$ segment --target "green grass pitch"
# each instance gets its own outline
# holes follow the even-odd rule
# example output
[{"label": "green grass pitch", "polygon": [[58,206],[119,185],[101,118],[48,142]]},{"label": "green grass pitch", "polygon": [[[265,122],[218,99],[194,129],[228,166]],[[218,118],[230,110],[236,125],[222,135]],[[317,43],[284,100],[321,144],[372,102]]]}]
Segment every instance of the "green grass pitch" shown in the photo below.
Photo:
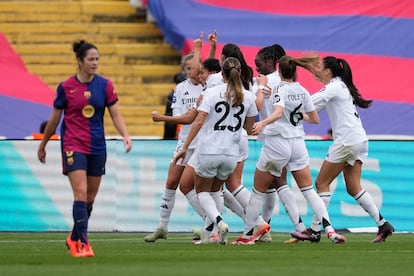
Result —
[{"label": "green grass pitch", "polygon": [[[11,275],[15,276],[26,275],[52,275],[65,276],[94,275],[105,276],[140,275],[181,276],[190,275],[194,276],[205,275],[252,275],[327,275],[331,276],[354,275],[397,276],[414,275],[414,234],[394,234],[383,243],[375,244],[370,242],[376,234],[346,234],[347,240],[346,244],[332,244],[324,235],[319,244],[304,242],[287,245],[282,242],[290,237],[288,233],[272,233],[273,242],[269,244],[243,245],[192,245],[190,233],[170,233],[167,240],[159,240],[154,243],[144,243],[144,233],[90,233],[89,238],[96,256],[92,258],[72,258],[63,243],[68,233],[0,233],[0,276]],[[239,233],[229,233],[229,242],[238,237]]]}]

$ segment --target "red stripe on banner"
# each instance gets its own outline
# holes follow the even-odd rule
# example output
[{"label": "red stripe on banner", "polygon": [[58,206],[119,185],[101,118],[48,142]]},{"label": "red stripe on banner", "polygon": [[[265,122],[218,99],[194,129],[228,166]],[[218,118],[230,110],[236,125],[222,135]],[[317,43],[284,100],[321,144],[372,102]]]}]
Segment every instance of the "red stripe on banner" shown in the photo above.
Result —
[{"label": "red stripe on banner", "polygon": [[369,1],[347,0],[336,1],[324,0],[311,0],[280,1],[258,0],[253,1],[247,0],[241,0],[237,1],[231,0],[195,0],[195,2],[226,8],[253,11],[264,13],[273,13],[280,14],[318,16],[354,15],[381,16],[399,18],[414,18],[414,1],[410,0],[381,0]]},{"label": "red stripe on banner", "polygon": [[[350,65],[352,70],[354,83],[357,87],[364,98],[397,103],[414,103],[414,93],[412,93],[412,82],[409,74],[414,66],[414,59],[407,59],[391,57],[360,55],[343,54],[339,53],[319,52],[319,56],[324,57],[330,55],[345,59]],[[323,85],[315,80],[313,76],[304,69],[299,68],[298,79],[311,93],[318,91]],[[253,69],[256,75],[254,60],[256,55],[260,48],[248,46],[240,46],[247,62]],[[307,53],[301,52],[286,50],[287,54],[296,57],[306,54]],[[192,40],[187,40],[184,47],[188,52],[191,48],[193,44]],[[216,58],[218,58],[224,44],[217,44]],[[209,47],[204,47],[202,51],[203,58],[208,56]]]},{"label": "red stripe on banner", "polygon": [[0,67],[0,95],[3,95],[15,98],[51,106],[55,95],[55,92],[44,83],[39,77],[28,72],[21,58],[13,49],[8,42],[5,36],[0,32],[0,58],[1,62]]}]

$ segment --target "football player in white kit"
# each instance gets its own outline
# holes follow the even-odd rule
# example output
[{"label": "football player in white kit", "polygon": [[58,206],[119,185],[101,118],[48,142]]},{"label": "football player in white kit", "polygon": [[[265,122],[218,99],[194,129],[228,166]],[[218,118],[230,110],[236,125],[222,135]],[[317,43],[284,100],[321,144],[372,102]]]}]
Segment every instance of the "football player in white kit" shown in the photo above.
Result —
[{"label": "football player in white kit", "polygon": [[[251,193],[242,183],[242,175],[245,161],[248,157],[248,138],[247,133],[243,132],[240,148],[240,159],[235,170],[230,176],[226,182],[226,190],[223,190],[224,201],[224,205],[238,215],[244,220],[245,210],[249,201]],[[258,239],[259,242],[271,242],[272,240],[270,233],[266,227],[273,212],[275,201],[275,190],[272,186],[267,192],[267,196],[264,203],[262,216],[260,216],[257,222],[254,234]],[[248,66],[240,49],[236,44],[229,43],[224,46],[220,55],[220,60],[222,61],[228,57],[232,57],[236,58],[241,62],[242,70],[242,81],[244,88],[250,91],[257,91],[258,87],[253,84],[252,87],[252,69]],[[207,86],[212,87],[223,82],[223,78],[221,74],[212,74],[207,80]],[[284,49],[280,47],[276,51],[279,53],[272,53],[273,57],[273,70],[275,70],[277,59],[285,54]],[[285,198],[288,196],[286,192],[286,196],[280,195],[283,199],[284,204],[290,205]],[[269,58],[266,53],[266,58]]]},{"label": "football player in white kit", "polygon": [[335,243],[345,243],[345,237],[336,233],[330,222],[329,216],[322,200],[316,193],[312,185],[312,179],[309,166],[309,157],[304,138],[303,120],[312,123],[319,123],[319,116],[312,102],[309,92],[296,81],[296,65],[307,68],[311,68],[320,61],[318,57],[305,57],[296,59],[289,56],[283,56],[279,62],[279,71],[281,82],[276,91],[272,91],[271,99],[274,109],[271,115],[253,125],[253,134],[259,135],[263,130],[265,140],[256,168],[254,179],[254,188],[246,211],[244,231],[242,235],[231,244],[253,244],[257,241],[253,234],[253,229],[263,203],[266,191],[273,182],[275,177],[281,177],[284,168],[292,173],[302,193],[314,212],[322,223],[330,240]]},{"label": "football player in white kit", "polygon": [[[188,75],[192,78],[197,78],[202,85],[206,86],[206,81],[210,75],[214,74],[221,71],[221,67],[217,59],[209,58],[204,61],[200,65],[200,54],[197,50],[197,40],[194,41],[194,46],[193,58],[191,62],[191,70]],[[198,213],[204,221],[205,216],[204,212],[199,204],[195,190],[193,178],[194,174],[194,168],[188,163],[187,163],[179,183],[180,191],[184,194],[191,205]],[[183,114],[175,116],[168,116],[160,114],[158,111],[153,111],[152,114],[153,121],[158,122],[164,122],[185,125],[191,124],[195,119],[198,113],[197,108],[202,99],[203,91],[196,102],[190,110]],[[197,228],[193,228],[193,242],[196,244],[200,242],[201,238],[201,230]],[[211,242],[217,241],[218,234],[216,231]],[[201,70],[197,70],[199,66]],[[217,193],[216,196],[220,196]]]},{"label": "football player in white kit", "polygon": [[[330,56],[323,58],[320,69],[316,75],[319,80],[327,85],[319,91],[312,95],[312,100],[318,112],[325,108],[331,123],[333,135],[333,143],[330,147],[327,155],[322,165],[316,180],[316,190],[328,207],[331,198],[330,183],[342,172],[344,176],[347,191],[373,219],[379,228],[376,238],[371,242],[382,242],[395,231],[393,226],[383,218],[368,191],[362,188],[360,180],[361,176],[362,164],[366,160],[368,153],[368,139],[357,111],[356,107],[364,108],[368,108],[372,101],[363,99],[353,82],[351,69],[348,63],[343,59]],[[320,230],[319,220],[315,219],[311,227],[316,234]]]},{"label": "football player in white kit", "polygon": [[179,152],[173,160],[177,161],[181,158],[185,158],[189,147],[198,133],[198,145],[194,154],[190,161],[195,169],[195,185],[199,201],[205,212],[208,219],[216,224],[219,230],[218,244],[227,244],[227,234],[229,229],[228,225],[224,222],[218,207],[220,203],[211,196],[210,192],[220,190],[226,180],[235,169],[240,157],[240,142],[243,127],[250,131],[255,119],[257,112],[255,101],[255,96],[250,92],[243,89],[240,78],[241,72],[241,66],[239,60],[231,57],[226,59],[223,63],[222,71],[225,83],[206,90],[204,94],[203,99],[198,109],[198,114],[196,119],[193,123],[189,134],[186,141]]},{"label": "football player in white kit", "polygon": [[[259,111],[259,120],[263,120],[273,113],[274,108],[270,98],[271,92],[280,84],[281,79],[277,70],[276,65],[282,56],[286,55],[285,50],[278,44],[274,44],[260,49],[255,58],[256,71],[259,73],[253,86],[253,91],[256,91],[256,104]],[[293,193],[287,183],[287,172],[285,168],[282,173],[281,177],[274,177],[274,183],[267,190],[261,215],[265,221],[269,224],[272,216],[275,203],[275,191],[276,191],[294,227],[296,232],[302,232],[307,229],[301,218],[298,206]],[[257,240],[259,242],[264,241],[271,241],[270,232],[267,232]],[[258,135],[257,140],[263,142],[265,141],[263,132]],[[284,243],[294,243],[300,241],[296,239],[289,239]],[[253,233],[256,235],[261,233]],[[245,207],[247,207],[247,202]]]},{"label": "football player in white kit", "polygon": [[[193,142],[188,149],[187,158],[175,163],[171,162],[170,165],[164,191],[162,197],[160,207],[160,215],[159,224],[155,231],[144,237],[145,242],[153,242],[161,238],[166,239],[168,232],[168,226],[170,217],[175,204],[176,191],[181,179],[188,179],[191,181],[193,175],[192,171],[185,170],[186,165],[195,147],[196,141]],[[194,105],[204,89],[204,86],[200,84],[197,78],[190,78],[178,84],[174,93],[172,105],[171,106],[173,110],[173,117],[181,115],[192,109]],[[182,125],[179,135],[177,144],[174,155],[180,151],[182,145],[186,139],[192,125]],[[192,206],[202,218],[205,215],[197,200],[195,191],[193,195],[190,194],[186,196]],[[191,69],[191,62],[193,58],[193,53],[183,57],[183,66],[187,73],[188,74]]]},{"label": "football player in white kit", "polygon": [[[212,191],[211,195],[217,200],[220,212],[224,209],[224,205],[243,219],[244,219],[244,210],[250,197],[250,192],[241,184],[244,162],[248,156],[248,136],[244,130],[240,144],[240,157],[235,170],[228,178],[226,182],[227,191],[223,190]],[[253,70],[248,66],[240,49],[237,45],[229,43],[223,46],[223,47],[219,60],[222,63],[226,58],[231,57],[238,59],[241,65],[241,79],[244,89],[251,90],[252,86],[252,82]],[[206,80],[207,89],[225,83],[221,72],[213,74],[209,74]],[[209,224],[207,220],[206,224],[203,228],[203,237],[211,236],[211,243],[217,238],[214,224]],[[201,57],[200,53],[203,43],[202,33],[198,39],[194,40],[194,57]],[[209,57],[213,55],[211,49],[215,49],[217,34],[216,32],[208,36],[211,45]],[[266,222],[260,217],[257,225],[261,225]],[[195,236],[200,236],[198,229],[194,232]],[[199,74],[198,70],[192,71],[191,74]],[[195,62],[196,58],[192,61]],[[193,68],[197,68],[195,65]]]},{"label": "football player in white kit", "polygon": [[[223,202],[220,210],[224,210],[224,205],[235,213],[244,220],[244,202],[247,202],[250,196],[249,191],[242,184],[242,177],[245,161],[248,157],[248,136],[246,131],[242,130],[242,136],[240,142],[240,157],[233,173],[228,178],[225,183],[226,189],[221,190],[223,197]],[[253,69],[248,65],[240,48],[236,44],[228,43],[223,46],[219,59],[222,63],[226,59],[230,57],[236,58],[240,62],[241,68],[240,77],[242,85],[245,90],[251,91],[253,82]],[[207,87],[212,87],[224,83],[223,76],[218,74],[213,74],[207,81]]]}]

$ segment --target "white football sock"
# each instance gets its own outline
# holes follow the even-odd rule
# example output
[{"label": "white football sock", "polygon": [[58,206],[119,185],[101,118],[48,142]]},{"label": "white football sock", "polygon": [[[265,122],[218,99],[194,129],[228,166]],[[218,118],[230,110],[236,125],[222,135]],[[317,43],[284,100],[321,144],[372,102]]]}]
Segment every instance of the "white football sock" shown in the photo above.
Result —
[{"label": "white football sock", "polygon": [[313,186],[307,186],[309,187],[302,188],[301,191],[308,203],[311,207],[314,213],[317,217],[319,221],[329,223],[323,228],[325,228],[325,232],[328,233],[335,230],[333,228],[331,225],[329,216],[325,205],[322,199],[317,195],[315,190],[314,190]]},{"label": "white football sock", "polygon": [[[202,239],[205,240],[210,238],[212,233],[218,233],[216,232],[218,231],[214,232],[214,229],[218,229],[217,228],[215,223],[209,217],[205,217],[205,221],[204,224],[202,231]],[[213,224],[213,227],[210,226]]]},{"label": "white football sock", "polygon": [[166,231],[168,230],[168,226],[170,217],[175,204],[175,202],[176,190],[165,189],[162,196],[160,206],[160,213],[159,228],[160,228]]},{"label": "white football sock", "polygon": [[249,204],[246,209],[245,222],[243,235],[246,236],[248,232],[252,231],[260,215],[260,212],[263,206],[264,199],[266,194],[256,191],[253,187],[253,192],[251,193],[251,197],[249,203]]},{"label": "white football sock", "polygon": [[223,191],[219,190],[221,191],[211,192],[210,193],[210,194],[214,201],[216,205],[216,207],[220,214],[221,215],[223,211],[224,207],[224,200]]},{"label": "white football sock", "polygon": [[355,199],[366,212],[371,216],[378,226],[382,225],[385,223],[385,219],[382,218],[378,209],[374,201],[371,196],[367,191],[363,189],[363,190],[358,193],[358,194],[354,196]]},{"label": "white football sock", "polygon": [[303,232],[307,228],[301,220],[299,209],[293,193],[291,189],[290,189],[288,185],[282,185],[284,186],[278,188],[277,192],[286,212],[295,228],[295,230],[299,232]]},{"label": "white football sock", "polygon": [[198,200],[197,195],[195,190],[193,189],[185,195],[188,201],[193,208],[204,221],[205,218],[205,213]]},{"label": "white football sock", "polygon": [[276,201],[276,190],[275,188],[271,188],[266,191],[266,195],[265,196],[263,205],[262,210],[262,216],[264,220],[268,223],[269,223],[271,219],[273,214],[274,208]]},{"label": "white football sock", "polygon": [[248,206],[251,194],[251,193],[247,188],[242,185],[241,185],[237,187],[232,193],[237,200],[243,208],[245,211],[247,207]]},{"label": "white football sock", "polygon": [[[326,209],[328,209],[331,199],[331,193],[329,192],[322,192],[317,194],[321,197],[321,198],[324,203],[326,207]],[[320,231],[321,227],[321,223],[315,214],[314,214],[311,226],[311,229],[315,231]]]},{"label": "white football sock", "polygon": [[205,212],[206,216],[211,220],[216,223],[216,218],[221,215],[217,209],[216,204],[214,200],[211,196],[209,192],[201,192],[197,194],[197,195],[199,202]]},{"label": "white football sock", "polygon": [[244,220],[244,209],[240,204],[233,194],[227,191],[223,191],[224,201],[224,205],[233,212]]}]

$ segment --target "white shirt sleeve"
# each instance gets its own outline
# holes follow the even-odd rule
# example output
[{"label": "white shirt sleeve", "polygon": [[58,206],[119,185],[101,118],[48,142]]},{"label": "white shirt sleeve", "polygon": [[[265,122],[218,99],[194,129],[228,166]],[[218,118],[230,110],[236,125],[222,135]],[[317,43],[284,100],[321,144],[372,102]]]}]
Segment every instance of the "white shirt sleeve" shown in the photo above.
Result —
[{"label": "white shirt sleeve", "polygon": [[327,102],[328,102],[323,96],[321,92],[314,93],[316,94],[311,95],[311,98],[317,112],[319,112],[325,108]]},{"label": "white shirt sleeve", "polygon": [[171,107],[173,115],[174,116],[181,115],[181,106],[178,104],[181,102],[180,97],[181,99],[181,94],[180,89],[182,86],[181,82],[180,84],[177,85],[174,91],[172,99]]},{"label": "white shirt sleeve", "polygon": [[305,94],[304,105],[304,111],[307,112],[311,112],[315,110],[315,106],[309,93],[307,93]]}]

